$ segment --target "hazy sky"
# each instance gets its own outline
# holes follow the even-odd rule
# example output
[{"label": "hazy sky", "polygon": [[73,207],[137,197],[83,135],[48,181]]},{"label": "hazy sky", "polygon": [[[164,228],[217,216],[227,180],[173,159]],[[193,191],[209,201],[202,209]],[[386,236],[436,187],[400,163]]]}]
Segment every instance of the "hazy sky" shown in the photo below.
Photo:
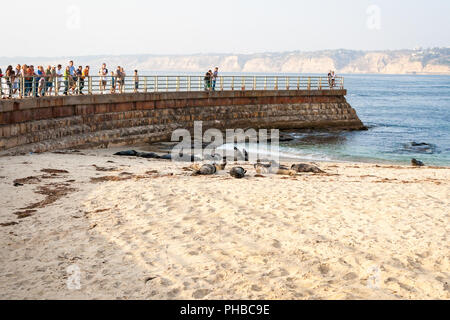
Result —
[{"label": "hazy sky", "polygon": [[73,56],[103,54],[179,54],[202,53],[247,53],[277,51],[334,49],[338,48],[371,50],[378,49],[398,49],[419,47],[450,46],[450,0],[444,0],[245,0],[162,0],[158,1],[138,0],[22,0],[18,1],[2,1],[0,22],[2,29],[0,56]]}]

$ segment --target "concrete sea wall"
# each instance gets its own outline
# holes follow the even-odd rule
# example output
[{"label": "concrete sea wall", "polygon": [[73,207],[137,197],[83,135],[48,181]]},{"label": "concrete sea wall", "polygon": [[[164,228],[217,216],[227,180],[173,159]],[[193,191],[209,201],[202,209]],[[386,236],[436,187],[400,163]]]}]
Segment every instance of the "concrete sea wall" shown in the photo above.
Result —
[{"label": "concrete sea wall", "polygon": [[194,121],[203,121],[203,129],[263,128],[294,129],[303,128],[357,130],[365,128],[354,110],[345,100],[346,90],[320,90],[316,91],[298,90],[261,91],[184,92],[166,92],[130,94],[47,97],[37,99],[7,100],[0,101],[0,155],[33,152],[43,152],[58,149],[131,144],[141,142],[153,142],[169,140],[173,131],[178,128],[192,129]]}]

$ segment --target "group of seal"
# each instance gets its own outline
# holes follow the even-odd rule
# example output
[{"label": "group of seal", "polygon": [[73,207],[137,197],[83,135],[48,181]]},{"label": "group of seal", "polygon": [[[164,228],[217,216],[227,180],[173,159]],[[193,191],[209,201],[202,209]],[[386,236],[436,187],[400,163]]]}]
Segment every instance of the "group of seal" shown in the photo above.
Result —
[{"label": "group of seal", "polygon": [[289,168],[274,161],[273,160],[268,163],[264,163],[259,160],[254,165],[255,170],[259,174],[267,174],[288,175],[293,176],[299,173],[326,173],[316,166],[307,164],[293,164],[289,170]]},{"label": "group of seal", "polygon": [[[316,166],[307,164],[294,164],[289,168],[274,161],[265,160],[263,161],[258,159],[256,164],[253,164],[257,174],[268,174],[287,175],[294,176],[298,173],[326,173]],[[227,164],[225,157],[222,157],[224,163],[218,164],[215,162],[211,164],[205,164],[201,165],[195,163],[188,168],[184,168],[192,172],[192,176],[205,175],[214,175],[219,171],[224,170]],[[162,155],[162,156],[152,152],[148,153],[140,152],[133,150],[128,150],[115,153],[116,156],[131,156],[152,159],[172,160],[173,158],[171,154]],[[247,172],[243,167],[234,167],[230,170],[229,175],[237,179],[241,179],[244,178]],[[249,154],[244,148],[242,153],[235,145],[234,150],[234,160],[237,161],[241,160],[248,161],[249,159]],[[201,160],[192,155],[185,157],[182,149],[178,155],[179,159],[189,158],[191,163]],[[221,159],[221,155],[217,154],[206,156],[204,160],[218,161]],[[413,165],[419,166],[423,166],[422,162],[413,159]]]}]

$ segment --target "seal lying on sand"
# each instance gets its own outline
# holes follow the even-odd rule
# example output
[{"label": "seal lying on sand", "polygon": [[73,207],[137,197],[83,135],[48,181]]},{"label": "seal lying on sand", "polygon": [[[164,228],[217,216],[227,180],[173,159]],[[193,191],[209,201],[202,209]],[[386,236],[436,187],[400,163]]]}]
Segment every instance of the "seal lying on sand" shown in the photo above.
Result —
[{"label": "seal lying on sand", "polygon": [[148,159],[160,159],[161,157],[155,153],[151,152],[149,153],[139,153],[135,156]]},{"label": "seal lying on sand", "polygon": [[160,159],[161,157],[155,153],[151,152],[151,153],[138,152],[134,150],[129,150],[127,151],[123,151],[115,153],[114,155],[119,156],[131,156],[144,158],[153,159]]},{"label": "seal lying on sand", "polygon": [[423,162],[416,159],[412,159],[411,162],[412,166],[414,166],[421,167],[426,165]]},{"label": "seal lying on sand", "polygon": [[127,151],[123,151],[115,153],[114,155],[119,156],[137,156],[138,152],[134,150],[129,150]]},{"label": "seal lying on sand", "polygon": [[208,154],[204,155],[204,156],[203,160],[206,161],[219,161],[223,158],[220,154],[216,153],[213,155]]},{"label": "seal lying on sand", "polygon": [[291,166],[291,170],[293,170],[297,172],[298,173],[302,172],[311,173],[325,173],[325,172],[316,166],[311,165],[307,164],[295,164]]},{"label": "seal lying on sand", "polygon": [[178,154],[178,158],[173,157],[172,154],[166,154],[162,156],[160,156],[160,159],[167,160],[181,161],[190,162],[200,161],[201,159],[193,155],[183,154],[185,153],[181,152]]},{"label": "seal lying on sand", "polygon": [[241,167],[235,167],[231,169],[230,174],[233,177],[237,179],[241,179],[244,178],[247,171]]},{"label": "seal lying on sand", "polygon": [[275,161],[271,160],[268,164],[262,163],[259,159],[255,165],[254,163],[254,167],[258,175],[259,174],[264,174],[264,173],[268,174],[268,173],[280,175],[288,175],[292,176],[296,175],[296,171],[288,168],[288,167],[279,164]]},{"label": "seal lying on sand", "polygon": [[213,175],[219,171],[224,170],[226,166],[226,163],[220,164],[221,165],[217,164],[213,163],[215,164],[207,164],[200,166],[199,164],[195,164],[191,166],[191,169],[194,170],[192,174],[193,176],[200,175]]}]

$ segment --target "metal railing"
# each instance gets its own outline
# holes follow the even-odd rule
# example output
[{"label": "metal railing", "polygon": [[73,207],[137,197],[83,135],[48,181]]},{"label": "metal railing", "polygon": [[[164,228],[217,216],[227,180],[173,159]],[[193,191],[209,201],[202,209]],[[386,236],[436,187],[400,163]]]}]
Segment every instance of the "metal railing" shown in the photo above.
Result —
[{"label": "metal railing", "polygon": [[128,76],[124,77],[108,76],[68,77],[64,78],[55,77],[51,78],[35,76],[10,78],[5,76],[1,78],[0,93],[1,98],[19,98],[66,95],[101,94],[139,93],[156,92],[183,92],[198,91],[269,90],[323,90],[344,89],[344,77],[338,77],[332,78],[315,76],[220,76],[215,79],[206,80],[204,76],[164,76]]}]

